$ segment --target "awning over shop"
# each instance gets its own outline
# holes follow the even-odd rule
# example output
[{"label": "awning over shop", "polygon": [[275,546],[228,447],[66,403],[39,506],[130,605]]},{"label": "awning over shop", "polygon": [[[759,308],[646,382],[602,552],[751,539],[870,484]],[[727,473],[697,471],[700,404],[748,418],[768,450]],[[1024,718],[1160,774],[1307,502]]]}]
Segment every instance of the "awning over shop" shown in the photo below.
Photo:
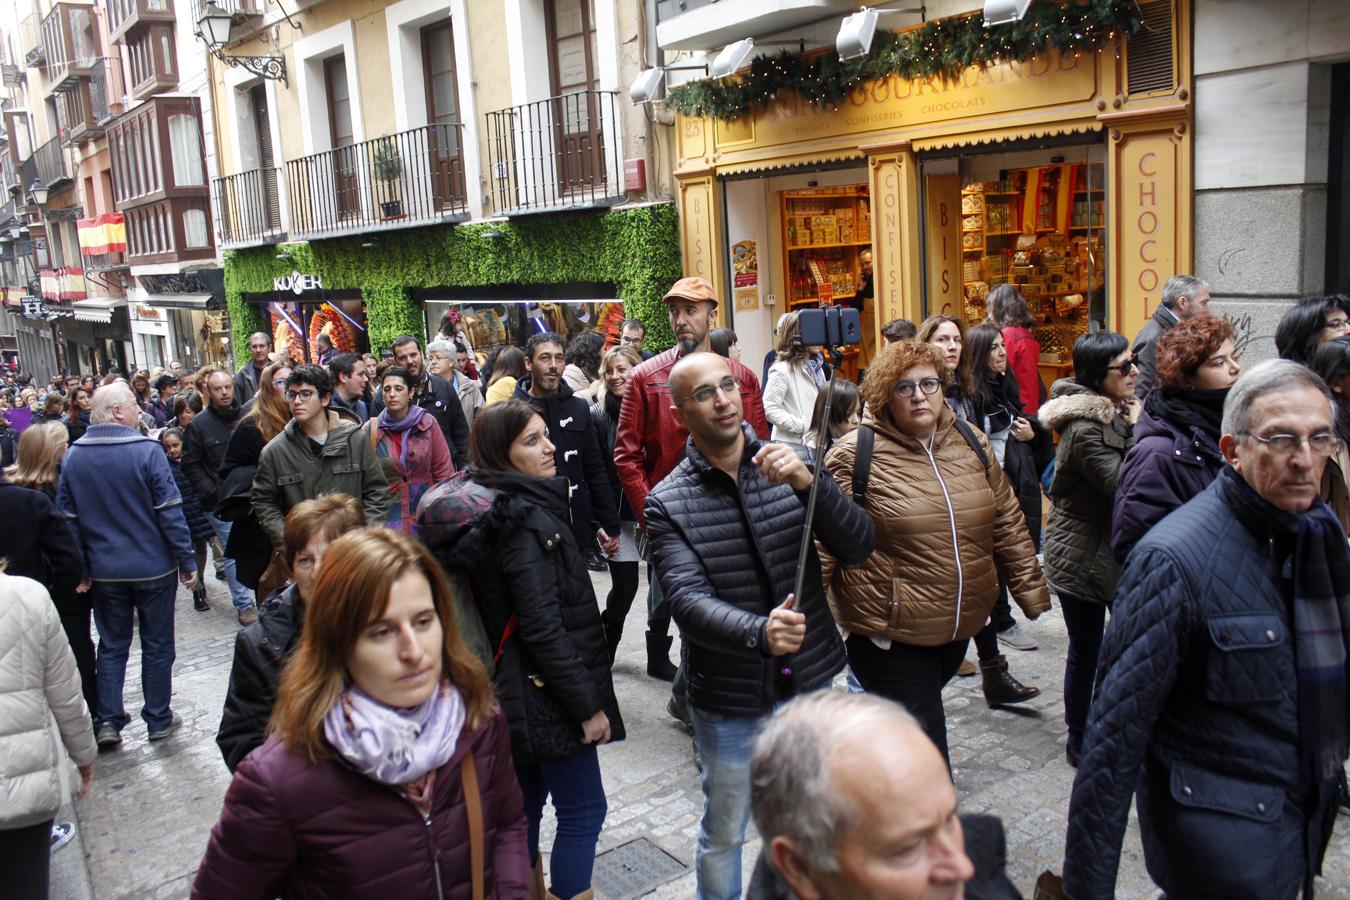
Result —
[{"label": "awning over shop", "polygon": [[125,306],[127,301],[123,298],[111,298],[101,297],[77,301],[71,304],[75,319],[81,321],[106,324],[111,324],[113,310]]},{"label": "awning over shop", "polygon": [[146,293],[144,302],[148,306],[160,308],[170,308],[200,310],[206,310],[212,308],[213,295],[208,293]]}]

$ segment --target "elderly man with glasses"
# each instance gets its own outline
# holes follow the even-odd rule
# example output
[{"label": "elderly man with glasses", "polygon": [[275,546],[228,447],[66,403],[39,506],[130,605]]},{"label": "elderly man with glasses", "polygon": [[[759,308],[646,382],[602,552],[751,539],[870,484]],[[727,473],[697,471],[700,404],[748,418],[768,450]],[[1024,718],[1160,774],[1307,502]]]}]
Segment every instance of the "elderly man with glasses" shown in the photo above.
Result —
[{"label": "elderly man with glasses", "polygon": [[1132,795],[1137,791],[1139,820],[1148,872],[1166,895],[1283,898],[1311,894],[1336,814],[1335,793],[1350,742],[1350,688],[1347,684],[1347,630],[1350,626],[1350,546],[1338,521],[1318,496],[1323,468],[1339,447],[1329,390],[1313,372],[1293,362],[1272,359],[1241,375],[1225,401],[1219,446],[1227,464],[1210,487],[1161,521],[1133,548],[1119,580],[1070,806],[1064,876],[1065,894],[1079,899],[1112,897]]},{"label": "elderly man with glasses", "polygon": [[814,521],[807,523],[806,508],[813,477],[802,448],[761,441],[744,417],[740,381],[725,358],[709,352],[691,352],[669,370],[670,414],[691,435],[682,459],[648,496],[645,509],[653,566],[688,648],[689,709],[702,768],[705,807],[696,853],[699,898],[737,898],[741,892],[741,847],[750,813],[750,762],[754,739],[776,706],[795,696],[827,687],[845,664],[843,644],[823,593],[819,556],[811,543],[800,598],[793,594],[804,527],[842,563],[861,563],[872,553],[874,525],[862,507],[851,502],[832,478],[822,479]]}]

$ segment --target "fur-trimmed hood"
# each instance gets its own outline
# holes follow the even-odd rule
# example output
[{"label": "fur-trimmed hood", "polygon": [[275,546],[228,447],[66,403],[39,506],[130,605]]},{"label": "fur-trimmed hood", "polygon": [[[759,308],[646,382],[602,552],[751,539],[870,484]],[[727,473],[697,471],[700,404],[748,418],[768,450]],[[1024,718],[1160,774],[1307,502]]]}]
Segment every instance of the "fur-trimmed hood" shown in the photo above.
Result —
[{"label": "fur-trimmed hood", "polygon": [[1108,426],[1116,417],[1115,406],[1109,398],[1080,385],[1072,377],[1056,381],[1051,390],[1051,399],[1042,404],[1038,412],[1038,417],[1043,426],[1060,432],[1067,424],[1078,419],[1088,419]]}]

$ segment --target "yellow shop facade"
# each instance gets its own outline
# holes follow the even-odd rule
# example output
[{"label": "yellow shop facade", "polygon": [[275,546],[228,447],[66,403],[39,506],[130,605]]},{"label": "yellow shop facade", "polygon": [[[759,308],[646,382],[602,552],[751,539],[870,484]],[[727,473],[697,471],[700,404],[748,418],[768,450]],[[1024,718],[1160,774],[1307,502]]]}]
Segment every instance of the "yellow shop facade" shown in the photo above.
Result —
[{"label": "yellow shop facade", "polygon": [[781,314],[833,301],[864,309],[866,346],[849,364],[865,366],[885,321],[942,313],[959,316],[970,326],[985,319],[987,292],[1003,282],[1017,284],[1036,317],[1044,381],[1068,371],[1072,340],[1092,327],[1134,334],[1153,313],[1167,278],[1191,267],[1192,203],[1192,130],[1189,9],[1180,1],[1145,4],[1145,27],[1131,41],[1090,53],[1048,55],[964,71],[959,77],[910,80],[894,77],[861,84],[836,108],[819,109],[795,96],[779,98],[736,120],[677,116],[677,176],[684,272],[709,279],[725,299],[723,318],[738,334],[747,361],[760,359],[771,346],[773,325]]}]

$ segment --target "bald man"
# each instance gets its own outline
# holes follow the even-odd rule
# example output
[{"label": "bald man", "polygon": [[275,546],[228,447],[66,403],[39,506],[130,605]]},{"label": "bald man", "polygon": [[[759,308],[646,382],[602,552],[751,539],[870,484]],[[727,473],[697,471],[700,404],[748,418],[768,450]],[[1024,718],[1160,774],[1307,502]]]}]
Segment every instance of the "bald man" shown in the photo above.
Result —
[{"label": "bald man", "polygon": [[875,695],[824,691],[790,702],[774,715],[756,742],[751,768],[753,814],[764,845],[752,884],[752,894],[763,897],[817,900],[960,898],[966,890],[977,897],[1018,897],[1017,891],[1004,874],[1004,835],[1000,821],[988,816],[958,816],[957,798],[941,754],[916,721],[897,704]]},{"label": "bald man", "polygon": [[[806,522],[806,504],[813,477],[805,449],[762,441],[744,419],[740,383],[726,359],[710,352],[693,352],[678,361],[670,371],[670,414],[691,435],[682,460],[648,495],[646,511],[653,567],[688,647],[689,708],[695,743],[703,761],[702,778],[705,805],[696,854],[698,897],[739,898],[741,890],[741,847],[750,813],[750,755],[755,736],[778,703],[827,686],[844,665],[842,643],[824,596],[814,541],[809,546],[801,597],[793,596],[799,548]],[[832,477],[822,479],[811,532],[832,552],[846,555],[845,564],[863,562],[870,554],[875,539],[871,518],[844,495]]]}]

